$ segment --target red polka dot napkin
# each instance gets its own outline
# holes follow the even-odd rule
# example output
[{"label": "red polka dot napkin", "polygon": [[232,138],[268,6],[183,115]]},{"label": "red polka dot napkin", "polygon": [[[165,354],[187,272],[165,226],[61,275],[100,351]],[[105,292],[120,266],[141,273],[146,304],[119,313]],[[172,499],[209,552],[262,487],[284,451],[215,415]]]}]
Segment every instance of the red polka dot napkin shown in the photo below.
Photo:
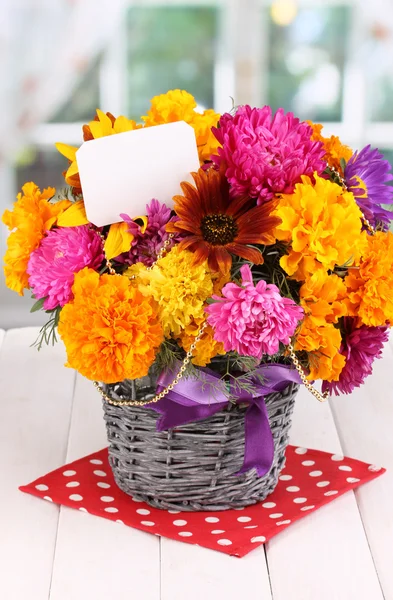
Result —
[{"label": "red polka dot napkin", "polygon": [[80,459],[52,472],[19,489],[49,501],[71,507],[155,534],[221,551],[234,556],[242,557],[293,523],[350,490],[381,475],[385,469],[356,460],[315,450],[289,446],[287,452],[287,462],[276,489],[265,501],[246,508],[216,512],[188,512],[166,511],[153,508],[143,502],[135,501],[116,486],[108,461],[108,453],[105,449]]}]

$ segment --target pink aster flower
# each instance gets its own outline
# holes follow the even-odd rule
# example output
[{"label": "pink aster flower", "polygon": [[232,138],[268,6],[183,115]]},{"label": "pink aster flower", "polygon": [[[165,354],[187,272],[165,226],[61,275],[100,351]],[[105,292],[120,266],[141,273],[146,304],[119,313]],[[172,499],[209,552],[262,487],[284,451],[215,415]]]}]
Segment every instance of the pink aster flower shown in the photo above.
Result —
[{"label": "pink aster flower", "polygon": [[[140,261],[148,267],[155,261],[158,254],[169,235],[166,231],[165,227],[168,222],[173,221],[176,217],[171,217],[171,209],[164,204],[153,198],[150,203],[146,205],[147,217],[148,218],[146,230],[127,215],[122,213],[121,217],[129,224],[129,230],[134,236],[132,243],[131,249],[128,253],[116,258],[117,262],[124,262],[128,264],[134,264]],[[168,249],[170,249],[178,240],[178,235],[172,242]]]},{"label": "pink aster flower", "polygon": [[273,284],[267,284],[263,279],[254,286],[251,270],[247,264],[241,268],[242,286],[230,282],[224,286],[222,291],[223,297],[213,296],[214,302],[205,309],[208,314],[207,321],[215,329],[214,338],[218,341],[223,343],[225,351],[235,351],[244,356],[251,356],[256,357],[260,360],[264,354],[273,355],[279,351],[279,343],[288,344],[297,327],[298,323],[303,317],[303,309],[292,300],[281,296],[278,288]]},{"label": "pink aster flower", "polygon": [[281,108],[273,115],[270,107],[252,108],[247,105],[239,108],[235,115],[225,114],[220,118],[219,127],[211,129],[222,147],[218,149],[218,155],[211,156],[214,163],[219,166],[223,161],[226,166],[226,177],[231,185],[233,196],[247,194],[252,198],[256,198],[259,204],[272,198],[275,193],[292,193],[296,183],[300,182],[302,174],[312,176],[315,171],[320,175],[327,165],[322,159],[324,155],[322,143],[311,140],[312,130],[308,124],[300,121],[291,113],[287,113]]},{"label": "pink aster flower", "polygon": [[340,374],[338,381],[326,382],[325,380],[322,385],[322,391],[334,392],[337,396],[341,393],[350,394],[356,387],[360,387],[364,382],[365,378],[371,374],[373,361],[377,358],[381,358],[383,345],[388,339],[388,327],[382,326],[374,327],[370,327],[363,325],[357,328],[356,325],[356,320],[347,316],[344,320],[344,329],[343,342],[340,351],[346,358],[346,363]]},{"label": "pink aster flower", "polygon": [[52,229],[42,241],[40,245],[31,255],[27,270],[29,277],[29,284],[36,299],[46,298],[42,306],[47,310],[51,310],[59,306],[63,306],[73,298],[72,287],[74,280],[74,274],[86,267],[98,270],[104,258],[100,236],[86,224],[81,226]]}]

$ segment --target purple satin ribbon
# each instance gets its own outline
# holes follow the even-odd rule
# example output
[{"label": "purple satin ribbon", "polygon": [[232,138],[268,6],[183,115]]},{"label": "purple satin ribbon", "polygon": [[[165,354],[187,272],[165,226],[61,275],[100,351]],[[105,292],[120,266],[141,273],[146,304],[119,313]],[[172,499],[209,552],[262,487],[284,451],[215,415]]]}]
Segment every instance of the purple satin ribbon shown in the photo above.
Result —
[{"label": "purple satin ribbon", "polygon": [[[260,477],[269,472],[273,462],[274,452],[274,442],[269,423],[264,397],[270,393],[283,391],[291,382],[299,384],[301,380],[295,369],[282,365],[270,364],[259,367],[257,371],[258,376],[263,375],[263,384],[257,377],[254,382],[254,390],[252,394],[231,389],[230,395],[238,403],[249,403],[245,417],[245,442],[244,463],[237,475],[244,473],[254,468]],[[218,375],[211,371],[205,370],[201,379],[186,379],[179,382],[174,390],[169,392],[160,402],[146,406],[162,414],[157,423],[157,430],[161,431],[208,418],[223,409],[228,403],[228,397],[225,382],[219,379]],[[159,377],[156,391],[160,391],[173,381],[175,374],[170,371],[165,371]]]}]

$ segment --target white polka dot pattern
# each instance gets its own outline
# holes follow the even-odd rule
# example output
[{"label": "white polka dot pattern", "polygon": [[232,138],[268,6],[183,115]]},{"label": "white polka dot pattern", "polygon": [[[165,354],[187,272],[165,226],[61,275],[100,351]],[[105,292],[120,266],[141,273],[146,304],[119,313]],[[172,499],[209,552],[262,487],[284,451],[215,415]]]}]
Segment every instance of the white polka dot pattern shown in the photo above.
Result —
[{"label": "white polka dot pattern", "polygon": [[232,545],[232,541],[231,541],[227,539],[220,539],[216,542],[220,545],[223,546],[227,546]]},{"label": "white polka dot pattern", "polygon": [[78,502],[83,500],[83,497],[79,494],[71,494],[69,497],[69,499],[73,501]]},{"label": "white polka dot pattern", "polygon": [[141,529],[157,536],[165,535],[179,541],[205,546],[236,556],[243,556],[253,547],[262,544],[297,520],[333,500],[345,491],[372,479],[383,473],[384,469],[337,455],[333,455],[300,447],[288,447],[287,462],[283,471],[280,475],[277,490],[262,502],[230,511],[190,513],[175,508],[168,511],[156,509],[135,498],[121,492],[114,481],[105,451],[99,452],[48,474],[22,489],[56,504],[63,503],[85,513],[103,516],[116,522]]},{"label": "white polka dot pattern", "polygon": [[47,485],[43,484],[39,484],[34,487],[39,491],[46,491],[50,488]]},{"label": "white polka dot pattern", "polygon": [[322,471],[316,470],[312,471],[308,474],[312,477],[319,477],[323,474]]}]

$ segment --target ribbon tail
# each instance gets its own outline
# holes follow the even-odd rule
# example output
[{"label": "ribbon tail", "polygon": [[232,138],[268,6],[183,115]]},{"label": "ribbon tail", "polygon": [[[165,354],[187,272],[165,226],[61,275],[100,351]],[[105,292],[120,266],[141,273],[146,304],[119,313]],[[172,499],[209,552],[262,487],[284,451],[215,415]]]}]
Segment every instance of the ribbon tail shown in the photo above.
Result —
[{"label": "ribbon tail", "polygon": [[272,466],[274,455],[274,442],[269,423],[268,415],[264,399],[260,398],[259,402],[254,402],[247,410],[245,417],[245,443],[244,462],[242,467],[235,475],[239,475],[247,472],[252,469],[256,469],[257,474],[261,477],[267,474]]}]

